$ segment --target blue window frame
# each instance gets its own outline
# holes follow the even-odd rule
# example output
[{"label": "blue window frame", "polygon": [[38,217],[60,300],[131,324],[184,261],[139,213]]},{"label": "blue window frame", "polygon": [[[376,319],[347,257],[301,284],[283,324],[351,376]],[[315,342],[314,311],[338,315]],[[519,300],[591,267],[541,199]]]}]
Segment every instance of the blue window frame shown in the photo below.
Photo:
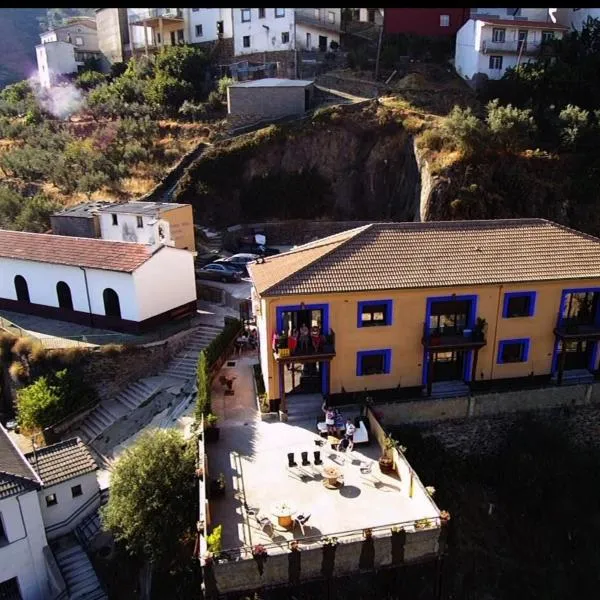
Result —
[{"label": "blue window frame", "polygon": [[378,350],[361,351],[357,352],[357,363],[356,370],[357,376],[364,376],[378,374],[389,374],[391,370],[391,349],[376,349]]},{"label": "blue window frame", "polygon": [[528,358],[530,342],[529,338],[500,340],[498,346],[497,364],[516,363],[526,362]]},{"label": "blue window frame", "polygon": [[387,326],[392,325],[392,314],[393,300],[375,300],[373,301],[358,301],[357,327]]},{"label": "blue window frame", "polygon": [[504,295],[502,318],[531,317],[535,314],[536,293],[534,290],[529,292],[506,292]]}]

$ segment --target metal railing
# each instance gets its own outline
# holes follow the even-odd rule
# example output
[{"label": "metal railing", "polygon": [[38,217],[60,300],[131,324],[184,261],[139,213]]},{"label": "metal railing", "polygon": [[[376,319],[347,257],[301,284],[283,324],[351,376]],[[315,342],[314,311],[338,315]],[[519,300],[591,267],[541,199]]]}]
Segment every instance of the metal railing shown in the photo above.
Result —
[{"label": "metal railing", "polygon": [[538,42],[520,41],[507,41],[503,42],[487,41],[483,41],[483,53],[488,54],[492,52],[521,54],[526,55],[536,54],[540,51],[542,44]]},{"label": "metal railing", "polygon": [[133,24],[143,22],[143,21],[158,18],[166,18],[179,19],[183,20],[183,10],[180,8],[151,8],[146,10],[132,11],[129,14],[129,22]]},{"label": "metal railing", "polygon": [[339,15],[335,15],[335,20],[332,22],[330,21],[327,9],[316,9],[320,11],[318,18],[315,14],[315,9],[295,9],[295,18],[297,23],[302,23],[315,26],[317,28],[338,32],[341,30],[341,27]]}]

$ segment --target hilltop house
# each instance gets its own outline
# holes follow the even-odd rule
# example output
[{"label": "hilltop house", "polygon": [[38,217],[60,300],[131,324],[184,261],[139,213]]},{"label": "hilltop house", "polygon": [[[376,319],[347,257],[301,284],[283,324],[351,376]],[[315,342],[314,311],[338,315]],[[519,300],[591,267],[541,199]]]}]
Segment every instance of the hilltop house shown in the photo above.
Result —
[{"label": "hilltop house", "polygon": [[477,76],[485,76],[490,79],[500,79],[509,67],[515,67],[526,62],[535,61],[537,56],[544,51],[544,43],[550,40],[561,38],[567,28],[559,24],[552,23],[550,19],[543,21],[527,20],[521,17],[507,17],[501,18],[476,13],[459,30],[456,37],[455,66],[457,73],[466,80],[472,80]]},{"label": "hilltop house", "polygon": [[[375,223],[318,240],[248,266],[253,282],[253,309],[258,323],[261,367],[269,400],[284,399],[290,392],[313,391],[332,396],[366,391],[404,397],[465,395],[471,389],[509,382],[514,387],[533,380],[543,384],[592,381],[598,369],[598,341],[600,337],[600,240],[542,219],[514,219],[506,220],[408,223]],[[303,343],[292,335],[306,326],[311,336]]]},{"label": "hilltop house", "polygon": [[453,36],[469,17],[469,8],[386,8],[384,12],[384,30],[386,34],[396,34],[400,33],[427,36]]},{"label": "hilltop house", "polygon": [[196,313],[196,294],[193,252],[163,245],[156,247],[136,243],[0,230],[0,308],[121,331],[140,333],[168,321],[183,318]]},{"label": "hilltop house", "polygon": [[87,17],[77,17],[69,20],[66,25],[53,29],[41,34],[41,44],[36,46],[36,54],[38,66],[38,75],[41,87],[50,88],[57,82],[61,75],[76,73],[81,66],[89,59],[97,59],[101,58],[95,19]]},{"label": "hilltop house", "polygon": [[59,235],[99,238],[109,240],[141,243],[156,247],[164,245],[191,251],[195,250],[193,211],[191,205],[174,203],[132,201],[121,203],[96,201],[65,208],[51,216],[52,232]]}]

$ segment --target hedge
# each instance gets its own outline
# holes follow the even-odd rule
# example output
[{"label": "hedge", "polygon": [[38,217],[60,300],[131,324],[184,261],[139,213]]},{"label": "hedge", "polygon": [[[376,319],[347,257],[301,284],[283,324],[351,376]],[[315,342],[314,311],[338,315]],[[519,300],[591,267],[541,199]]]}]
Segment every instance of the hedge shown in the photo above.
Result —
[{"label": "hedge", "polygon": [[231,343],[235,339],[239,333],[241,328],[241,321],[234,319],[227,319],[223,330],[217,336],[205,349],[201,351],[198,359],[197,374],[197,399],[195,415],[198,422],[202,415],[206,416],[211,413],[211,395],[212,371]]}]

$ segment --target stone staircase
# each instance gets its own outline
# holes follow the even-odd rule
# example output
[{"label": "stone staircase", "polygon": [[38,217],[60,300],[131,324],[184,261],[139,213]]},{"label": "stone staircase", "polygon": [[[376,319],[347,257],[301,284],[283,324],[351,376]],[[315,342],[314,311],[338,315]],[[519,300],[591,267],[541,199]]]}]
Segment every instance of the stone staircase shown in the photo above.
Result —
[{"label": "stone staircase", "polygon": [[[462,381],[458,380],[456,381],[452,381],[434,382],[432,385],[432,392],[430,397],[431,399],[442,398],[461,397],[469,395],[470,389],[468,385]],[[427,396],[427,389],[424,387],[423,396]]]},{"label": "stone staircase", "polygon": [[81,546],[73,540],[69,540],[68,543],[55,548],[54,553],[55,558],[67,586],[69,600],[108,600],[107,596],[103,590],[92,565],[87,555]]},{"label": "stone staircase", "polygon": [[198,355],[223,329],[215,325],[201,324],[192,335],[184,349],[172,358],[158,377],[164,379],[164,385],[156,383],[157,377],[142,379],[128,386],[119,395],[112,399],[104,400],[86,417],[74,434],[78,436],[88,444],[97,438],[112,425],[117,421],[130,414],[166,387],[178,380],[184,382],[195,378]]},{"label": "stone staircase", "polygon": [[323,399],[321,394],[297,394],[292,396],[287,397],[288,413],[288,423],[292,424],[300,422],[304,423],[309,422],[316,428],[316,421],[318,417],[323,415],[322,408]]}]

